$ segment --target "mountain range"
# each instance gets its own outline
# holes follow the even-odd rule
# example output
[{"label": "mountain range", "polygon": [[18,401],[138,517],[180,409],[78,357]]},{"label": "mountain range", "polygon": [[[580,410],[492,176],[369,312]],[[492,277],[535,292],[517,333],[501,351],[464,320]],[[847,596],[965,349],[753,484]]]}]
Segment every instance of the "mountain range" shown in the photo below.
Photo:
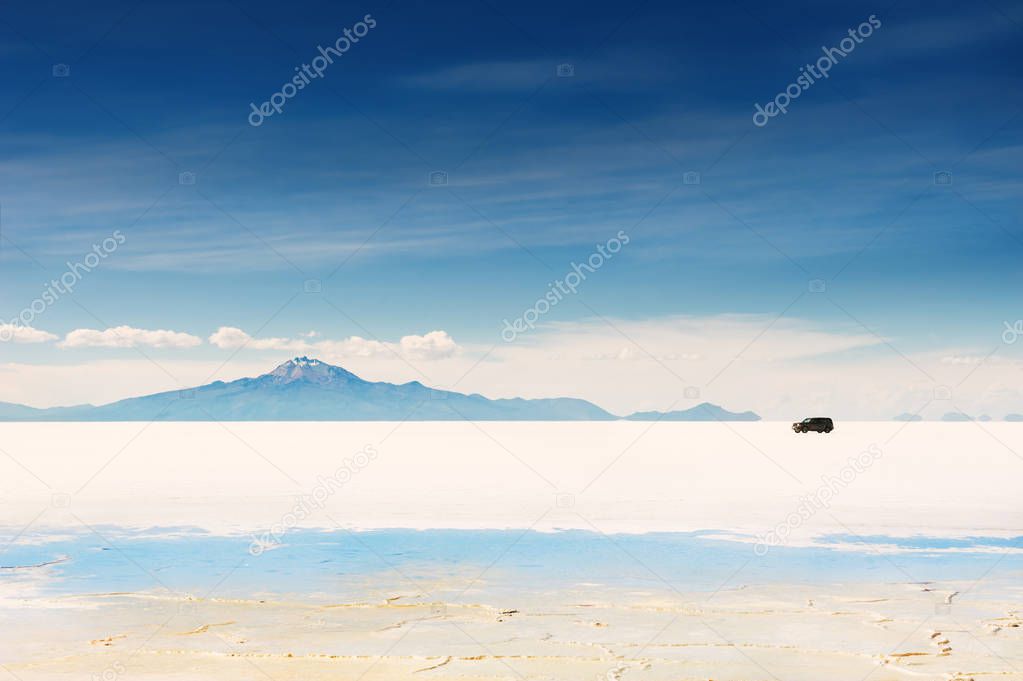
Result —
[{"label": "mountain range", "polygon": [[[478,394],[467,394],[430,388],[417,381],[401,384],[367,381],[343,368],[305,357],[297,357],[260,376],[227,382],[219,381],[193,388],[130,398],[99,406],[85,405],[39,409],[17,404],[0,403],[0,421],[402,421],[500,420],[505,421],[604,421],[621,419],[586,400],[570,398],[531,399],[490,399]],[[629,420],[650,421],[755,421],[761,418],[752,412],[734,413],[708,402],[687,410],[664,413],[640,412],[624,417]]]},{"label": "mountain range", "polygon": [[685,421],[689,422],[698,421],[759,421],[762,417],[751,411],[737,413],[728,411],[717,405],[705,402],[686,410],[666,412],[649,411],[645,412],[637,412],[624,418],[628,420],[639,421]]},{"label": "mountain range", "polygon": [[[927,420],[946,422],[969,422],[973,421],[986,422],[993,421],[992,417],[987,414],[983,414],[977,417],[972,416],[961,412],[947,412],[939,418]],[[892,418],[893,421],[914,422],[920,422],[925,420],[920,414],[902,413]],[[1003,420],[1007,422],[1019,422],[1023,421],[1023,415],[1014,413],[1010,413],[1005,415]]]}]

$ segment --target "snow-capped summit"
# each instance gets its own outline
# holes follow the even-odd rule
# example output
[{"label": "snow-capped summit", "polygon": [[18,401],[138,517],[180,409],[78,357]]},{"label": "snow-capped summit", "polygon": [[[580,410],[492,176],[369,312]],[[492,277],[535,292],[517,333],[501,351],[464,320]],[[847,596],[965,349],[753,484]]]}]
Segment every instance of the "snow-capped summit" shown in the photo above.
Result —
[{"label": "snow-capped summit", "polygon": [[273,383],[284,384],[300,381],[318,384],[334,384],[354,381],[363,382],[358,377],[342,368],[328,364],[317,359],[302,356],[294,358],[283,363],[264,376],[270,379]]}]

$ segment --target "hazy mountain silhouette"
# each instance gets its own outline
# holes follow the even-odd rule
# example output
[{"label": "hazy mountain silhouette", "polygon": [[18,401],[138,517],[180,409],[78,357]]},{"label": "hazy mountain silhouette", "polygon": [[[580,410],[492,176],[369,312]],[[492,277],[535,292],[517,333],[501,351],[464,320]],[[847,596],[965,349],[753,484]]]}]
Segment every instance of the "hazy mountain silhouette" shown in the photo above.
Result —
[{"label": "hazy mountain silhouette", "polygon": [[[490,399],[478,394],[467,394],[430,388],[416,381],[400,384],[367,381],[343,368],[305,357],[297,357],[260,376],[227,382],[219,381],[193,388],[125,399],[101,406],[85,405],[39,409],[17,404],[0,403],[0,421],[344,421],[403,420],[426,421],[469,420],[548,421],[613,420],[620,418],[585,400],[570,398],[532,399]],[[703,421],[722,420],[756,421],[760,417],[750,412],[735,414],[706,402],[692,409],[660,415],[656,412],[637,413],[625,418],[632,420]]]},{"label": "hazy mountain silhouette", "polygon": [[689,409],[664,413],[655,411],[637,412],[625,417],[627,420],[642,421],[760,421],[760,416],[751,411],[747,411],[739,413],[731,412],[715,404],[705,402]]}]

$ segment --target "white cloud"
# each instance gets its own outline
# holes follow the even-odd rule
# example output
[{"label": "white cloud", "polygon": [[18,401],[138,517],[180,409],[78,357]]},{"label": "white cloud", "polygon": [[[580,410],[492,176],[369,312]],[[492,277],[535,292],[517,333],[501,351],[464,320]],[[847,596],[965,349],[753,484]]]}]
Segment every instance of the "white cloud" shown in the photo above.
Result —
[{"label": "white cloud", "polygon": [[150,347],[155,348],[189,348],[198,346],[203,342],[199,337],[185,333],[166,330],[154,330],[140,329],[128,326],[119,326],[103,330],[89,329],[77,329],[69,332],[59,346],[65,348],[78,348],[93,347],[116,348]]},{"label": "white cloud", "polygon": [[237,327],[221,327],[209,337],[209,342],[220,349],[236,349],[243,348],[261,350],[306,351],[309,344],[304,341],[276,337],[257,339]]},{"label": "white cloud", "polygon": [[458,351],[458,347],[454,340],[445,331],[435,330],[421,336],[411,335],[402,337],[399,344],[403,354],[410,359],[438,359],[453,356]]},{"label": "white cloud", "polygon": [[16,324],[0,324],[0,342],[27,343],[43,343],[55,340],[59,337],[51,333],[28,326],[24,326]]},{"label": "white cloud", "polygon": [[[447,358],[456,355],[460,348],[447,332],[440,330],[432,331],[424,335],[410,335],[402,337],[398,343],[391,343],[354,336],[338,340],[327,339],[314,341],[309,340],[273,337],[269,338],[255,338],[241,329],[234,327],[221,327],[209,337],[210,343],[221,349],[236,349],[273,350],[308,353],[328,359],[365,358],[389,358],[400,357],[410,360],[431,360]],[[301,334],[309,338],[311,334]]]},{"label": "white cloud", "polygon": [[346,339],[333,341],[326,340],[308,344],[308,349],[312,352],[324,355],[325,357],[342,359],[355,357],[362,358],[380,358],[393,357],[400,354],[394,344],[387,344],[383,342],[367,339],[357,336],[352,336]]},{"label": "white cloud", "polygon": [[235,349],[243,346],[252,341],[252,337],[240,329],[233,327],[221,327],[208,338],[210,343],[219,348],[224,349]]}]

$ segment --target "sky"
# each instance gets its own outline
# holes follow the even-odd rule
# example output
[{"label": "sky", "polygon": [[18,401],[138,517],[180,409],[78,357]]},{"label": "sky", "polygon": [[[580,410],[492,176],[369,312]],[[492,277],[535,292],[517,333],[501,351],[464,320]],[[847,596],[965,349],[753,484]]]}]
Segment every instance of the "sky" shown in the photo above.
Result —
[{"label": "sky", "polygon": [[43,1],[0,9],[0,53],[7,85],[0,93],[0,400],[42,406],[96,402],[261,373],[296,354],[320,357],[374,380],[410,381],[496,397],[578,396],[618,413],[687,408],[703,400],[787,421],[822,412],[843,419],[888,419],[904,411],[934,418],[955,411],[998,418],[1023,411],[1023,341],[1021,183],[1023,2],[949,2],[578,2],[161,2],[77,3]]}]

